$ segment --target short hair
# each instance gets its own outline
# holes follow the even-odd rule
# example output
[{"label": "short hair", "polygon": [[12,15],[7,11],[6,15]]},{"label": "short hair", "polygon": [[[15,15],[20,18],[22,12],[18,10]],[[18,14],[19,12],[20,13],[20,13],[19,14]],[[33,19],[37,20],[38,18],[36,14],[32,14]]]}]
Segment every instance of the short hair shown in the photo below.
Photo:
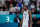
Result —
[{"label": "short hair", "polygon": [[25,5],[26,9],[27,8],[29,7]]}]

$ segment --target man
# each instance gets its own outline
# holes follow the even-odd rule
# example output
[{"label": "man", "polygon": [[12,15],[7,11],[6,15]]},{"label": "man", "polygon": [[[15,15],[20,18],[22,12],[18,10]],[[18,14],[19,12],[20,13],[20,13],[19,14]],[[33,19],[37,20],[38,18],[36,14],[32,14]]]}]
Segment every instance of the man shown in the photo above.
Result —
[{"label": "man", "polygon": [[10,1],[8,0],[6,0],[5,3],[7,6],[9,10]]},{"label": "man", "polygon": [[37,5],[38,14],[40,14],[40,1]]},{"label": "man", "polygon": [[22,0],[17,0],[17,1],[19,5],[19,7],[22,7]]},{"label": "man", "polygon": [[[28,22],[29,21],[29,15],[30,15],[30,19],[31,19],[31,27],[32,27],[32,16],[31,16],[31,12],[29,10],[27,10],[27,6],[24,6],[24,12],[23,12],[23,17],[21,23],[20,23],[20,27],[21,27],[21,24],[22,24],[22,27],[28,27],[28,25],[29,23]],[[22,23],[23,23],[23,24]]]},{"label": "man", "polygon": [[17,13],[17,10],[20,11],[19,3],[18,5],[17,3],[15,9]]},{"label": "man", "polygon": [[38,18],[34,15],[33,16],[32,20],[33,24],[32,22],[32,27],[36,27],[35,26],[37,27]]},{"label": "man", "polygon": [[40,27],[40,17],[38,18],[37,27]]},{"label": "man", "polygon": [[21,17],[20,19],[19,14],[18,12],[16,19],[15,17],[14,22],[18,22],[18,27],[20,27]]},{"label": "man", "polygon": [[35,6],[33,2],[30,6],[30,9],[35,8]]},{"label": "man", "polygon": [[15,8],[17,1],[16,0],[12,0],[12,3]]},{"label": "man", "polygon": [[23,2],[24,2],[26,6],[28,6],[28,2],[29,4],[30,0],[23,0]]},{"label": "man", "polygon": [[10,8],[9,9],[10,13],[8,14],[15,14],[15,10],[12,4],[10,4]]}]

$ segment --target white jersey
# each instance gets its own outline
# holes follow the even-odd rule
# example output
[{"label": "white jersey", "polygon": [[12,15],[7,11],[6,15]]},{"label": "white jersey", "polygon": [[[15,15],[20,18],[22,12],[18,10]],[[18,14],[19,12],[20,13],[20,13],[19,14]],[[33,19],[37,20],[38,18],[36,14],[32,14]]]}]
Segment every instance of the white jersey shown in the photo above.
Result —
[{"label": "white jersey", "polygon": [[28,14],[29,10],[28,10],[25,12],[24,10],[23,15],[23,25],[28,25],[29,17],[29,12]]}]

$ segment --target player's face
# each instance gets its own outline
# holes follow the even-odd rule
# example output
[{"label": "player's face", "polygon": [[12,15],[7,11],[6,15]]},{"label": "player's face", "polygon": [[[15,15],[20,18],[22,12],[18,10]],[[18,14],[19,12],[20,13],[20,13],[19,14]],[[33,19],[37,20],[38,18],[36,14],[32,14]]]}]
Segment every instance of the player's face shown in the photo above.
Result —
[{"label": "player's face", "polygon": [[22,7],[25,9],[23,10],[26,10],[26,6]]}]

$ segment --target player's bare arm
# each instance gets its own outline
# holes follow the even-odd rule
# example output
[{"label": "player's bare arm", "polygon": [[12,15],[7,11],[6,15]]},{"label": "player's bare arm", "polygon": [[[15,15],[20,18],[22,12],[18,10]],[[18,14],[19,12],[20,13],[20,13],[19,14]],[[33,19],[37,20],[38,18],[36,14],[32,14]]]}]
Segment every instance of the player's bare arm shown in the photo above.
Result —
[{"label": "player's bare arm", "polygon": [[20,27],[21,27],[21,25],[23,21],[23,16],[20,24]]},{"label": "player's bare arm", "polygon": [[31,11],[29,11],[30,18],[31,22],[31,27],[32,27],[32,20]]}]

